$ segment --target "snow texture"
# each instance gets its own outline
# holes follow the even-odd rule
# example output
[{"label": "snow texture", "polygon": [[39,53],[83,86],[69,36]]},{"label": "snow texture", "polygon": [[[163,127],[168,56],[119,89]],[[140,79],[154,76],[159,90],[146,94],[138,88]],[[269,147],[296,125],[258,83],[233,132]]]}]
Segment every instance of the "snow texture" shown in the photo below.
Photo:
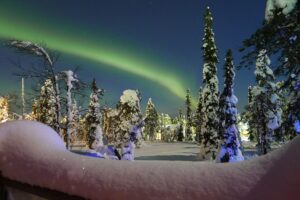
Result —
[{"label": "snow texture", "polygon": [[125,90],[124,92],[123,90],[123,94],[120,98],[120,102],[123,104],[127,104],[126,103],[131,107],[135,107],[137,102],[139,102],[140,101],[136,91],[134,90]]},{"label": "snow texture", "polygon": [[298,135],[299,133],[300,135],[300,121],[298,120],[297,119],[294,123],[294,128]]},{"label": "snow texture", "polygon": [[287,14],[293,10],[296,5],[297,1],[298,0],[268,0],[266,6],[265,16],[266,20],[270,20],[268,19],[272,18],[272,10],[274,10],[276,8],[284,8],[283,11],[284,14]]},{"label": "snow texture", "polygon": [[52,189],[94,200],[94,199],[119,200],[125,199],[140,200],[160,199],[164,200],[195,199],[214,199],[231,200],[240,199],[244,200],[257,199],[270,199],[274,200],[289,199],[294,199],[300,196],[300,162],[299,158],[300,154],[300,136],[296,137],[292,142],[281,149],[251,160],[237,163],[218,164],[206,162],[148,161],[139,161],[131,162],[108,160],[82,156],[67,151],[63,142],[57,133],[52,129],[38,122],[22,121],[13,121],[0,124],[0,169],[3,176],[18,181]]}]

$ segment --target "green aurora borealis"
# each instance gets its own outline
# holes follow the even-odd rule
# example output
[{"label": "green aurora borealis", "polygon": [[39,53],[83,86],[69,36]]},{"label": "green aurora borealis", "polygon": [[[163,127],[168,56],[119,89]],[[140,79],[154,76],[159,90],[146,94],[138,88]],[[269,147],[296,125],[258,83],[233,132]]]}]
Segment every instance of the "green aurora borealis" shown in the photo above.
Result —
[{"label": "green aurora borealis", "polygon": [[[2,12],[0,15],[0,37],[6,39],[10,39],[12,38],[22,40],[28,40],[36,42],[41,42],[46,44],[48,48],[60,52],[85,59],[103,64],[106,66],[147,79],[160,86],[169,92],[182,100],[185,98],[185,92],[186,88],[183,79],[176,75],[170,67],[162,66],[167,64],[156,63],[151,59],[141,59],[138,55],[133,52],[128,51],[114,42],[110,43],[103,39],[96,44],[93,42],[93,38],[83,40],[76,37],[76,33],[65,35],[59,34],[52,30],[48,31],[43,28],[44,24],[32,24],[25,21],[15,20],[11,16],[7,16]],[[95,41],[100,41],[98,37]],[[62,27],[56,27],[57,30]],[[132,46],[127,48],[131,50]],[[96,69],[101,71],[101,68]]]},{"label": "green aurora borealis", "polygon": [[[238,50],[245,39],[259,27],[264,18],[265,2],[260,0],[246,1],[233,0],[229,1],[216,1],[206,0],[186,1],[176,0],[172,1],[150,0],[112,0],[108,1],[82,0],[53,0],[49,1],[31,0],[0,0],[0,68],[0,95],[13,94],[20,94],[20,80],[12,74],[18,70],[11,61],[18,62],[26,67],[32,64],[37,66],[41,63],[33,57],[19,54],[15,51],[6,47],[2,44],[8,39],[30,40],[46,46],[49,50],[57,52],[60,56],[56,66],[58,71],[78,68],[77,76],[87,84],[95,77],[98,85],[106,91],[102,103],[110,107],[115,105],[124,89],[139,89],[142,96],[142,108],[144,109],[148,98],[151,97],[159,111],[174,116],[178,115],[178,109],[184,110],[186,88],[190,88],[194,107],[198,94],[198,89],[201,85],[203,61],[201,52],[203,31],[203,12],[206,6],[211,6],[214,18],[214,29],[219,58],[218,71],[219,85],[220,91],[223,87],[223,59],[228,48],[233,49],[234,62],[237,67],[243,55]],[[239,100],[238,108],[241,112],[247,103],[247,94],[248,86],[255,83],[255,77],[252,71],[242,69],[236,72],[235,92]],[[27,92],[31,93],[28,88],[35,82],[27,80],[26,85]]]}]

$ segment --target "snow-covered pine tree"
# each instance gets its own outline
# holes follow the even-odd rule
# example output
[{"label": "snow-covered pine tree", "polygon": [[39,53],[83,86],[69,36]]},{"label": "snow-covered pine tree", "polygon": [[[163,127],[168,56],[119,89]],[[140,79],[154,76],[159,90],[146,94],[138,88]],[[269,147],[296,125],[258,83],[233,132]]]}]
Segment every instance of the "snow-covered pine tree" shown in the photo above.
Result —
[{"label": "snow-covered pine tree", "polygon": [[202,87],[200,87],[199,90],[199,96],[198,100],[196,113],[195,118],[196,135],[196,141],[200,143],[201,143],[203,137],[202,134],[201,130],[202,130],[203,119],[203,115],[202,111],[203,107],[202,94]]},{"label": "snow-covered pine tree", "polygon": [[[275,78],[273,72],[269,66],[270,64],[270,59],[268,58],[266,50],[261,50],[258,56],[256,63],[256,68],[255,72],[257,85],[252,88],[252,102],[250,105],[252,119],[256,123],[250,124],[250,129],[256,129],[258,134],[258,139],[257,137],[258,144],[258,148],[259,154],[266,154],[270,149],[270,144],[273,131],[281,125],[281,116],[282,112],[281,110],[279,98],[277,94],[277,90],[276,85],[274,82]],[[254,127],[251,127],[254,124]]]},{"label": "snow-covered pine tree", "polygon": [[178,118],[179,122],[178,133],[177,132],[178,141],[182,141],[184,140],[183,125],[183,120],[182,111],[183,110],[179,109],[179,114]]},{"label": "snow-covered pine tree", "polygon": [[39,103],[37,99],[34,99],[33,101],[32,108],[31,119],[34,120],[38,120],[39,110]]},{"label": "snow-covered pine tree", "polygon": [[9,116],[8,107],[8,99],[4,97],[1,97],[0,95],[0,122],[4,122],[4,121],[8,120]]},{"label": "snow-covered pine tree", "polygon": [[220,113],[219,118],[220,116],[220,145],[219,154],[217,160],[219,162],[234,162],[244,160],[240,148],[240,143],[239,138],[240,140],[239,132],[236,126],[237,120],[237,109],[236,105],[238,101],[237,97],[234,94],[233,85],[234,87],[234,77],[235,77],[233,60],[232,55],[232,51],[228,50],[226,54],[224,69],[225,74],[224,75],[224,88],[222,93],[220,97],[219,105]]},{"label": "snow-covered pine tree", "polygon": [[240,49],[240,51],[245,51],[241,64],[245,67],[249,68],[256,59],[262,48],[267,50],[268,54],[275,58],[278,62],[275,63],[274,68],[275,75],[281,76],[285,78],[284,82],[284,86],[287,90],[288,96],[292,98],[286,110],[285,108],[285,119],[284,126],[288,128],[288,126],[294,126],[295,122],[300,118],[299,114],[300,112],[300,98],[296,97],[299,95],[299,90],[295,89],[300,79],[300,61],[299,56],[300,42],[300,30],[299,15],[300,1],[294,0],[268,0],[266,8],[266,19],[260,28],[247,39],[243,43],[244,48]]},{"label": "snow-covered pine tree", "polygon": [[74,127],[74,117],[72,109],[73,105],[72,98],[71,90],[75,87],[73,87],[73,82],[77,82],[78,81],[75,74],[70,70],[66,71],[63,71],[64,76],[65,78],[67,89],[67,117],[66,126],[67,130],[66,145],[67,149],[70,149],[71,137],[72,133],[74,133],[75,132]]},{"label": "snow-covered pine tree", "polygon": [[103,138],[101,126],[101,115],[100,108],[99,99],[102,94],[102,90],[98,88],[96,84],[96,80],[94,79],[91,86],[92,92],[90,96],[89,110],[86,116],[87,125],[89,130],[88,129],[87,139],[88,145],[90,149],[94,149],[99,145],[103,145]]},{"label": "snow-covered pine tree", "polygon": [[147,136],[148,134],[150,141],[153,141],[155,137],[156,130],[158,125],[158,114],[156,110],[155,105],[153,103],[151,98],[150,97],[147,103],[146,110],[145,114],[147,118],[146,117],[145,125],[145,129],[144,129]]},{"label": "snow-covered pine tree", "polygon": [[[134,90],[125,90],[122,95],[115,109],[108,108],[110,109],[105,110],[104,115],[104,129],[109,142],[113,144],[118,148],[122,147],[126,143],[127,143],[130,137],[130,132],[132,128],[141,122],[142,116],[140,108],[140,97],[138,91]],[[141,137],[138,137],[136,143],[140,142]]]},{"label": "snow-covered pine tree", "polygon": [[218,130],[219,122],[217,112],[218,114],[219,94],[218,84],[217,69],[218,58],[217,55],[217,49],[215,43],[213,29],[213,18],[209,7],[207,7],[204,18],[205,28],[204,30],[203,47],[204,54],[203,55],[204,62],[203,71],[203,90],[202,94],[203,106],[203,122],[202,131],[203,139],[200,145],[201,150],[200,154],[203,159],[208,160],[216,158],[216,153],[218,146]]},{"label": "snow-covered pine tree", "polygon": [[80,126],[80,116],[79,111],[78,109],[76,100],[74,98],[71,110],[72,114],[71,113],[72,119],[72,121],[70,121],[70,125],[71,129],[70,134],[70,142],[71,144],[75,142],[78,138],[78,134],[77,134],[79,130]]},{"label": "snow-covered pine tree", "polygon": [[249,140],[258,142],[255,140],[259,138],[258,130],[256,124],[257,126],[256,120],[254,115],[253,117],[253,113],[254,113],[251,106],[253,102],[253,98],[252,91],[253,87],[251,86],[249,86],[248,89],[248,105],[246,106],[246,110],[244,115],[244,119],[247,124],[251,127],[249,130]]},{"label": "snow-covered pine tree", "polygon": [[56,130],[58,122],[57,123],[57,118],[56,114],[57,114],[55,107],[56,105],[56,101],[54,89],[52,81],[49,79],[47,79],[44,84],[41,88],[39,103],[39,111],[38,118],[37,120],[51,127],[55,130]]},{"label": "snow-covered pine tree", "polygon": [[191,141],[193,140],[192,135],[192,118],[191,101],[190,91],[188,88],[186,91],[186,102],[185,100],[186,108],[186,128],[185,130],[186,140]]},{"label": "snow-covered pine tree", "polygon": [[[294,125],[295,125],[295,122],[300,119],[299,113],[300,113],[299,107],[300,103],[297,103],[297,101],[300,102],[300,98],[298,97],[297,99],[297,95],[299,95],[299,91],[297,92],[292,90],[290,91],[286,90],[285,96],[283,96],[282,101],[283,105],[282,110],[283,110],[282,123],[282,127],[281,133],[284,137],[281,139],[288,139],[290,140],[294,138],[297,134],[297,132]],[[298,108],[296,107],[297,105],[298,107]]]},{"label": "snow-covered pine tree", "polygon": [[[120,98],[120,100],[117,106],[117,110],[119,118],[118,123],[115,134],[116,134],[116,140],[117,146],[121,146],[127,142],[129,140],[130,136],[130,130],[131,130],[133,126],[135,126],[141,121],[142,117],[140,106],[140,100],[139,92],[135,90],[125,90]],[[134,143],[138,143],[141,139],[142,138],[137,138],[137,141]]]}]

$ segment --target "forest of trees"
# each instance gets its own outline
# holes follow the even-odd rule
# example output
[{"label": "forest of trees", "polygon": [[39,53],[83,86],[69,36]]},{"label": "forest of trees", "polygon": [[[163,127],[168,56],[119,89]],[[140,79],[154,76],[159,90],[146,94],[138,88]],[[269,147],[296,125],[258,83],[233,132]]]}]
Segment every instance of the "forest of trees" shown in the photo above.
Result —
[{"label": "forest of trees", "polygon": [[[161,133],[161,138],[166,141],[196,141],[200,146],[200,157],[204,160],[216,160],[220,162],[232,162],[243,160],[241,139],[237,125],[240,120],[249,125],[249,139],[257,144],[258,154],[265,154],[270,151],[272,142],[276,140],[285,141],[294,138],[300,128],[300,67],[299,56],[300,50],[299,39],[300,35],[299,18],[299,2],[289,13],[284,13],[282,8],[275,8],[272,15],[264,21],[261,27],[243,42],[243,46],[240,50],[243,57],[238,69],[246,67],[254,72],[256,83],[250,86],[248,92],[248,104],[243,113],[239,114],[237,110],[238,99],[235,95],[234,90],[236,72],[232,50],[228,50],[223,64],[224,78],[224,85],[223,90],[219,90],[219,80],[217,75],[219,60],[218,51],[213,30],[213,19],[211,9],[207,7],[204,15],[203,60],[203,84],[199,87],[198,100],[195,110],[193,107],[191,91],[186,89],[185,105],[185,116],[180,108],[178,116],[171,117],[167,114],[159,113],[150,97],[143,115],[141,105],[141,93],[137,90],[125,90],[114,108],[108,106],[101,103],[101,99],[105,93],[96,83],[95,79],[90,83],[83,83],[74,71],[57,71],[54,55],[41,45],[26,41],[9,40],[9,47],[41,60],[43,64],[38,71],[31,69],[21,73],[23,77],[36,77],[36,85],[40,86],[31,99],[32,111],[19,116],[19,118],[39,121],[52,127],[65,140],[68,150],[77,141],[85,141],[89,149],[93,149],[97,146],[109,143],[119,147],[130,139],[130,132],[134,126],[144,120],[145,124],[143,137],[134,141],[138,147],[143,139],[153,141],[157,139],[157,133]],[[10,115],[8,98],[0,97],[0,121],[17,117]],[[78,106],[78,94],[90,103],[84,108]],[[86,93],[90,92],[89,101]],[[271,58],[276,60],[271,62]]]}]

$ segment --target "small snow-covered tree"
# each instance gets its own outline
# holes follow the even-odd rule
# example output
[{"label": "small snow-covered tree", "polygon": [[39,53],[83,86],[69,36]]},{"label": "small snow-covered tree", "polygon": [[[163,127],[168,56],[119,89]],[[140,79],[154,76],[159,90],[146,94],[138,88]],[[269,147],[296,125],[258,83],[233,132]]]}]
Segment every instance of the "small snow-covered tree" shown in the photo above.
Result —
[{"label": "small snow-covered tree", "polygon": [[257,125],[255,116],[252,114],[255,114],[252,109],[251,106],[253,103],[253,98],[252,91],[253,87],[251,86],[249,86],[248,89],[248,104],[245,109],[247,110],[244,113],[243,118],[244,122],[248,124],[250,128],[249,131],[249,140],[252,141],[258,141],[255,139],[259,138],[259,137],[258,133],[256,124]]},{"label": "small snow-covered tree", "polygon": [[77,103],[74,99],[73,102],[71,110],[72,114],[71,113],[72,119],[72,121],[70,121],[70,125],[71,129],[70,134],[70,143],[74,143],[78,138],[78,133],[80,126],[80,116],[79,111],[77,105]]},{"label": "small snow-covered tree", "polygon": [[59,123],[58,121],[57,123],[57,118],[56,114],[57,114],[55,107],[56,103],[56,100],[53,85],[52,81],[49,79],[47,79],[44,84],[41,88],[39,103],[39,111],[38,118],[37,120],[51,127],[55,130],[56,130],[57,126]]},{"label": "small snow-covered tree", "polygon": [[[131,128],[140,122],[142,118],[142,116],[140,108],[140,100],[139,92],[135,90],[125,90],[120,98],[120,100],[117,106],[117,110],[119,118],[118,125],[115,133],[116,135],[116,142],[118,146],[124,144],[129,140],[130,136],[130,132]],[[137,138],[136,143],[138,143],[139,142],[141,138]]]},{"label": "small snow-covered tree", "polygon": [[232,51],[228,50],[226,54],[224,69],[225,74],[224,77],[224,88],[222,93],[220,97],[219,107],[220,111],[220,137],[221,141],[219,153],[217,161],[220,162],[233,162],[237,161],[244,160],[240,148],[240,140],[239,132],[236,126],[237,120],[237,109],[236,105],[238,100],[233,91],[235,73],[234,72],[234,67],[232,55]]},{"label": "small snow-covered tree", "polygon": [[[274,82],[275,78],[273,72],[269,67],[270,63],[270,59],[268,58],[266,50],[261,50],[261,51],[257,59],[255,72],[257,85],[252,88],[252,104],[251,102],[250,107],[252,114],[252,120],[255,120],[255,123],[251,124],[249,124],[250,128],[256,129],[259,138],[257,138],[258,144],[258,150],[260,154],[266,154],[270,149],[270,144],[273,131],[281,125],[281,117],[282,111],[281,111],[279,98],[277,94],[277,90],[276,85]],[[255,127],[251,127],[254,124]]]},{"label": "small snow-covered tree", "polygon": [[39,102],[36,98],[35,100],[34,98],[32,106],[32,111],[31,116],[32,120],[38,120],[39,112]]},{"label": "small snow-covered tree", "polygon": [[[104,115],[105,116],[104,123],[104,129],[107,136],[109,142],[113,144],[117,147],[121,147],[129,141],[130,137],[130,133],[133,127],[142,121],[142,116],[140,108],[140,96],[138,90],[131,90],[129,89],[124,91],[115,109],[109,109],[105,110]],[[141,139],[140,136],[134,141],[138,146]]]},{"label": "small snow-covered tree", "polygon": [[186,128],[185,130],[186,140],[191,141],[193,140],[192,135],[192,118],[191,101],[190,91],[188,88],[186,91],[186,102],[185,100],[186,108]]},{"label": "small snow-covered tree", "polygon": [[179,122],[179,126],[177,132],[178,130],[177,135],[177,139],[178,141],[182,141],[184,140],[183,125],[183,120],[182,111],[183,110],[179,109],[179,114],[178,118]]},{"label": "small snow-covered tree", "polygon": [[4,97],[0,97],[0,122],[4,122],[5,121],[9,118],[8,107],[8,99]]},{"label": "small snow-covered tree", "polygon": [[204,60],[203,73],[203,89],[202,93],[203,107],[203,120],[202,131],[203,139],[200,144],[201,152],[200,152],[202,159],[208,160],[216,158],[216,153],[218,146],[218,129],[219,122],[217,113],[218,113],[219,95],[217,71],[217,62],[218,64],[217,49],[215,43],[213,29],[213,18],[209,7],[207,7],[204,18],[205,28],[204,30],[203,47],[204,54],[203,55]]},{"label": "small snow-covered tree", "polygon": [[144,130],[147,135],[148,135],[150,140],[153,141],[155,137],[156,130],[158,125],[158,114],[156,110],[155,105],[153,103],[151,98],[149,98],[146,108],[145,116],[146,114],[145,128]]},{"label": "small snow-covered tree", "polygon": [[92,149],[96,148],[97,145],[103,145],[103,138],[101,126],[101,115],[100,108],[99,99],[102,94],[102,90],[97,87],[95,79],[94,79],[91,86],[92,92],[90,96],[90,100],[88,114],[87,112],[86,118],[88,130],[87,140],[89,148]]},{"label": "small snow-covered tree", "polygon": [[202,87],[200,87],[199,92],[199,96],[198,100],[196,113],[195,117],[195,121],[194,124],[195,122],[196,132],[196,141],[200,143],[201,143],[203,137],[202,134],[202,130],[201,132],[202,128],[203,120],[203,115],[202,111],[203,109],[202,92]]},{"label": "small snow-covered tree", "polygon": [[70,70],[66,71],[63,71],[63,74],[65,78],[67,89],[67,119],[66,124],[67,132],[66,143],[67,149],[70,149],[71,137],[72,133],[74,133],[75,132],[74,127],[74,113],[72,110],[73,107],[71,90],[75,87],[73,87],[73,82],[77,82],[78,81],[75,74]]}]

